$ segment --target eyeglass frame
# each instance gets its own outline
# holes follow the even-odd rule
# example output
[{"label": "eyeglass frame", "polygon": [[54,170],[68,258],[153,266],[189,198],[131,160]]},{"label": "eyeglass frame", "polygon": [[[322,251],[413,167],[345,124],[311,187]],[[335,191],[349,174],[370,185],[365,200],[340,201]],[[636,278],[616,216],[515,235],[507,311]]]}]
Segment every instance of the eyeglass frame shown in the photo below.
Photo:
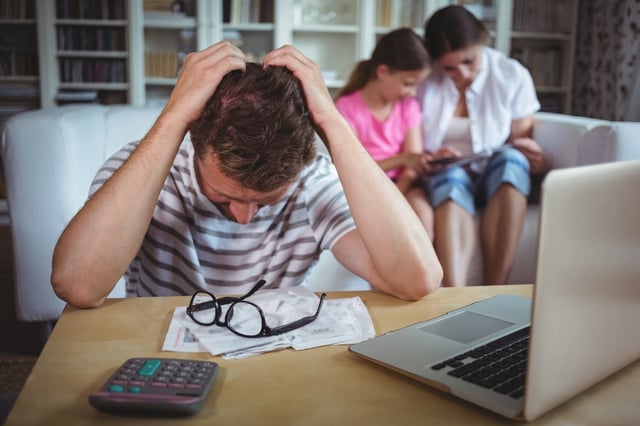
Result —
[{"label": "eyeglass frame", "polygon": [[[265,316],[263,310],[256,304],[246,299],[252,295],[267,283],[262,278],[254,286],[251,290],[241,297],[229,296],[218,299],[210,292],[205,290],[199,290],[194,293],[186,309],[186,313],[195,323],[205,326],[215,325],[227,328],[231,332],[242,337],[252,338],[269,337],[282,334],[302,327],[312,322],[318,317],[327,293],[321,293],[317,311],[312,315],[306,316],[290,323],[281,325],[276,327],[271,327],[267,325]],[[238,303],[245,303],[254,306],[257,310],[261,318],[261,328],[259,333],[254,335],[250,335],[239,332],[228,326],[229,321],[233,313],[233,308]],[[215,314],[213,320],[209,322],[200,321],[195,318],[194,312],[215,308]],[[201,294],[209,296],[211,300],[194,304],[195,298]],[[223,322],[221,319],[222,305],[230,305],[226,313]]]}]

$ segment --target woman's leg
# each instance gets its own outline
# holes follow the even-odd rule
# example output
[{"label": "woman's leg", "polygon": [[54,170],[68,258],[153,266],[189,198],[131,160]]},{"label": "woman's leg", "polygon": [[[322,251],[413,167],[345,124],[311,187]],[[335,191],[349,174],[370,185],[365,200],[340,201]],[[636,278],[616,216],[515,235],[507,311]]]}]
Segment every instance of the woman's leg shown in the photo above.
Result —
[{"label": "woman's leg", "polygon": [[435,209],[435,236],[434,246],[444,271],[443,286],[465,286],[467,282],[468,269],[472,258],[476,237],[476,228],[473,215],[454,201],[448,200]]},{"label": "woman's leg", "polygon": [[480,236],[483,255],[483,261],[484,283],[489,284],[506,284],[514,260],[525,218],[527,206],[527,196],[530,190],[529,164],[525,156],[515,149],[508,148],[495,153],[488,163],[482,183],[484,193],[488,200],[483,213],[480,229]]},{"label": "woman's leg", "polygon": [[473,190],[474,184],[468,173],[463,168],[455,167],[430,177],[427,183],[430,202],[434,209],[435,230],[434,241],[434,247],[444,271],[443,286],[467,286],[468,271],[476,240],[475,212]]},{"label": "woman's leg", "polygon": [[483,255],[483,261],[484,283],[489,284],[503,284],[507,282],[510,271],[514,261],[517,248],[525,219],[527,204],[527,200],[525,196],[510,184],[502,184],[490,199],[483,213],[480,232]]}]

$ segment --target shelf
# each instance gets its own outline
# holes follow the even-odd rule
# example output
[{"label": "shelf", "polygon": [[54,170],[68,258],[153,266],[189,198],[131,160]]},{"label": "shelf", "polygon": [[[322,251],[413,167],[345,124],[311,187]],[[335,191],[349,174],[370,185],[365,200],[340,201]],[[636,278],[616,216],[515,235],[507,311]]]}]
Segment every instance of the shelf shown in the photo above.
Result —
[{"label": "shelf", "polygon": [[191,17],[156,17],[150,18],[146,16],[144,18],[144,28],[171,29],[191,29],[197,27],[197,23],[195,18]]},{"label": "shelf", "polygon": [[568,87],[564,86],[546,86],[542,85],[540,86],[536,86],[536,90],[541,93],[554,94],[565,94],[570,92],[572,90]]},{"label": "shelf", "polygon": [[128,21],[124,20],[94,19],[58,19],[55,21],[55,25],[60,26],[84,26],[107,27],[123,27],[127,26]]},{"label": "shelf", "polygon": [[570,41],[574,38],[571,34],[561,33],[532,32],[531,32],[511,31],[511,39],[539,40],[549,40],[566,41]]},{"label": "shelf", "polygon": [[64,50],[57,52],[57,57],[64,58],[88,58],[109,59],[128,58],[128,52],[124,51],[117,51],[101,50],[97,51],[75,50]]},{"label": "shelf", "polygon": [[7,83],[37,83],[39,79],[39,77],[34,75],[13,75],[11,76],[0,76],[0,83],[4,82]]},{"label": "shelf", "polygon": [[223,30],[227,30],[250,31],[273,31],[276,26],[272,23],[240,23],[236,24],[228,23],[224,23],[222,26]]},{"label": "shelf", "polygon": [[297,33],[358,33],[359,29],[356,25],[327,25],[317,24],[313,25],[297,26],[293,27],[293,31]]},{"label": "shelf", "polygon": [[146,77],[145,80],[145,84],[147,85],[164,86],[169,86],[173,87],[178,79],[174,78],[152,77]]},{"label": "shelf", "polygon": [[13,25],[17,26],[24,25],[32,25],[36,24],[36,20],[34,19],[0,19],[0,25]]},{"label": "shelf", "polygon": [[99,82],[61,82],[58,87],[61,89],[72,89],[89,90],[93,89],[102,90],[126,90],[130,87],[128,83],[121,83]]}]

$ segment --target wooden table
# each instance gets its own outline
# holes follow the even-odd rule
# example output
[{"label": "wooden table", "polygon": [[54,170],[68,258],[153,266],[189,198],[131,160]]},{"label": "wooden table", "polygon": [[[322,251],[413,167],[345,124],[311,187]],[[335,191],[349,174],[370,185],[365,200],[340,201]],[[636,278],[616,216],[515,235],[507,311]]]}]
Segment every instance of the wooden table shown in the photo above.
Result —
[{"label": "wooden table", "polygon": [[[207,354],[161,352],[161,347],[174,307],[188,304],[189,297],[112,299],[97,309],[83,310],[67,307],[61,317],[8,417],[6,425],[66,425],[138,424],[155,425],[166,423],[219,425],[334,425],[491,424],[508,424],[512,422],[355,356],[348,352],[346,345],[324,347],[300,351],[290,349],[239,360],[224,360]],[[194,416],[177,419],[126,417],[99,412],[89,405],[87,395],[101,385],[123,360],[134,356],[180,357],[214,360],[220,364],[220,372],[205,406]],[[640,362],[637,362],[539,419],[535,424],[640,424]],[[445,313],[460,306],[500,293],[509,293],[531,296],[532,285],[514,285],[459,288],[443,288],[417,302],[406,302],[375,292],[331,293],[330,298],[360,296],[367,306],[378,334]]]}]

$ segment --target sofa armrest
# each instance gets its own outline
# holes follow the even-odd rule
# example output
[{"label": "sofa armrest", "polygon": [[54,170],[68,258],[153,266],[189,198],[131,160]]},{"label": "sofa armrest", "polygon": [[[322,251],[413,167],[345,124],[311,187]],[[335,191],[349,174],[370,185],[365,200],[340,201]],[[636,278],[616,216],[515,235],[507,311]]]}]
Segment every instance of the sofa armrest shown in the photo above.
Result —
[{"label": "sofa armrest", "polygon": [[612,122],[610,125],[598,126],[589,131],[583,138],[580,143],[578,149],[578,161],[580,165],[586,165],[607,162],[640,159],[640,122]]},{"label": "sofa armrest", "polygon": [[610,126],[610,122],[602,120],[564,114],[538,112],[534,116],[534,127],[533,138],[539,143],[543,150],[547,159],[550,169],[579,166],[580,162],[578,152],[581,141],[586,134],[596,127],[601,127],[605,128]]},{"label": "sofa armrest", "polygon": [[[75,105],[26,112],[13,116],[7,121],[2,137],[2,156],[7,186],[7,198],[13,240],[16,310],[18,319],[24,321],[49,321],[57,319],[65,303],[54,294],[50,282],[52,254],[60,234],[69,221],[86,201],[90,184],[98,169],[109,156],[124,144],[142,137],[152,124],[159,111],[131,106]],[[124,296],[124,292],[120,289],[112,296]]]}]

